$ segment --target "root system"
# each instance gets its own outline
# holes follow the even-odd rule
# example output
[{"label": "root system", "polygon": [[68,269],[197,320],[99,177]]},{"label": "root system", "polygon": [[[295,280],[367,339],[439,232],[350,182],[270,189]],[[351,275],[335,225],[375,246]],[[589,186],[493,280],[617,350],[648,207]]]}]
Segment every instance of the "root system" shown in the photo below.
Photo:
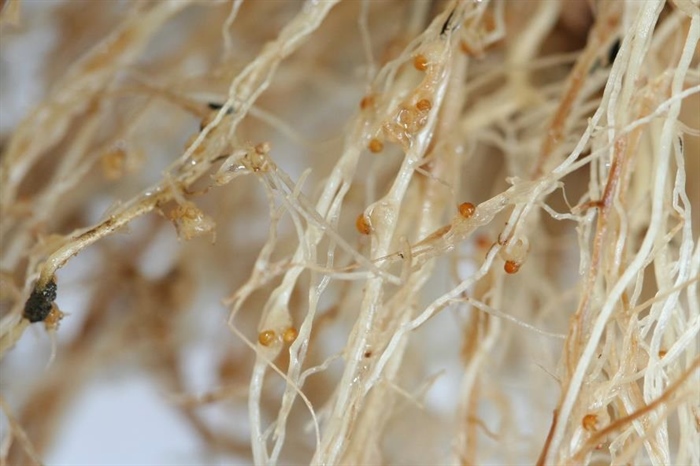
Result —
[{"label": "root system", "polygon": [[0,465],[51,463],[86,393],[97,380],[120,386],[133,378],[147,379],[200,445],[196,464],[605,464],[700,465],[700,293],[700,7],[696,0],[348,0],[33,2],[7,0],[1,10],[0,157],[0,331],[2,435]]}]

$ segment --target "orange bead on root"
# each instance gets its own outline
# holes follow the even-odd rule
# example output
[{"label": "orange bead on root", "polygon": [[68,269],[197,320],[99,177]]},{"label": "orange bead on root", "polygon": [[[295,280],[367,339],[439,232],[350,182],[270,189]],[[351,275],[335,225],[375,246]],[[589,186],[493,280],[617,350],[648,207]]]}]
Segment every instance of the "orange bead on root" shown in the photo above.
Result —
[{"label": "orange bead on root", "polygon": [[369,108],[373,106],[375,101],[374,97],[370,95],[363,97],[361,101],[360,102],[360,108],[363,110]]},{"label": "orange bead on root", "polygon": [[428,60],[424,55],[420,54],[415,56],[413,62],[414,68],[420,71],[423,71],[427,70],[428,66]]},{"label": "orange bead on root", "polygon": [[264,330],[259,333],[258,338],[259,343],[264,346],[269,346],[276,340],[277,336],[275,330]]},{"label": "orange bead on root", "polygon": [[378,139],[374,138],[372,139],[371,139],[368,145],[368,149],[372,152],[374,153],[378,153],[382,151],[384,146],[382,142]]},{"label": "orange bead on root", "polygon": [[293,327],[290,327],[285,330],[284,331],[282,335],[283,340],[287,343],[291,343],[297,339],[298,333],[297,329]]},{"label": "orange bead on root", "polygon": [[460,204],[458,208],[460,215],[465,218],[470,218],[474,215],[476,208],[474,204],[467,202],[463,202],[465,203]]},{"label": "orange bead on root", "polygon": [[364,235],[369,235],[371,232],[371,226],[367,217],[366,217],[364,213],[358,216],[356,220],[356,227],[359,232]]},{"label": "orange bead on root", "polygon": [[425,112],[431,110],[432,106],[431,100],[427,99],[420,99],[416,104],[416,108],[421,111]]},{"label": "orange bead on root", "polygon": [[485,249],[490,247],[492,243],[488,236],[484,235],[485,234],[480,234],[475,237],[475,243],[477,247],[481,249]]},{"label": "orange bead on root", "polygon": [[590,432],[596,431],[597,429],[597,415],[593,414],[588,414],[583,417],[582,421],[582,425],[584,429]]},{"label": "orange bead on root", "polygon": [[474,51],[470,45],[465,41],[461,40],[459,44],[460,46],[460,50],[465,54],[469,56],[473,56],[475,55]]},{"label": "orange bead on root", "polygon": [[483,56],[483,50],[473,48],[470,44],[464,41],[460,41],[460,48],[461,52],[468,56],[473,57],[478,57],[476,58]]},{"label": "orange bead on root", "polygon": [[504,269],[506,273],[510,274],[514,274],[518,272],[520,268],[520,264],[517,263],[513,261],[506,261],[504,265]]}]

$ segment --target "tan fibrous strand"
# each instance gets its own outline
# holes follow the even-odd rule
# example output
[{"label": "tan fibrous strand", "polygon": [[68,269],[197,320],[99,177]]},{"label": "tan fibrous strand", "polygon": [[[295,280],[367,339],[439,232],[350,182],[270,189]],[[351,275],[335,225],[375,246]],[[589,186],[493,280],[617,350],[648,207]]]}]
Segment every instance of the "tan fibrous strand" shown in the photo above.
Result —
[{"label": "tan fibrous strand", "polygon": [[211,122],[215,120],[219,113],[219,109],[215,109],[207,114],[200,122],[200,131],[207,127]]},{"label": "tan fibrous strand", "polygon": [[[195,160],[200,159],[203,154],[205,150],[205,144],[200,142],[199,146],[194,149],[192,156]],[[190,136],[185,143],[184,147],[185,151],[189,150],[196,140],[200,134],[196,133]]]}]

